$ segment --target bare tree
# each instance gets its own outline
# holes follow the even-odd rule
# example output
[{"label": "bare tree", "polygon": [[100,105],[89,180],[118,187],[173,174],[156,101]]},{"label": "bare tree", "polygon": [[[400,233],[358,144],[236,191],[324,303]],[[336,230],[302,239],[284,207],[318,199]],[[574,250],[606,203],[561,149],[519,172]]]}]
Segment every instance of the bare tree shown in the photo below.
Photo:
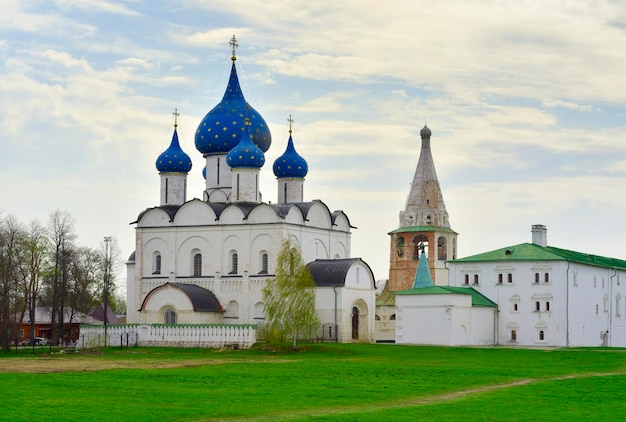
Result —
[{"label": "bare tree", "polygon": [[52,257],[51,261],[52,267],[51,284],[50,288],[51,294],[51,312],[52,344],[58,344],[63,341],[64,331],[64,310],[69,273],[69,269],[71,250],[75,239],[74,226],[74,220],[71,214],[66,211],[56,210],[50,216],[48,227],[48,234],[52,247]]},{"label": "bare tree", "polygon": [[19,298],[18,287],[20,255],[21,251],[20,248],[24,232],[20,223],[15,216],[9,216],[0,222],[0,347],[4,350],[10,349],[10,338],[16,338],[17,333],[12,331],[17,327],[15,315],[17,311]]},{"label": "bare tree", "polygon": [[20,266],[21,281],[24,301],[29,315],[30,327],[29,326],[30,338],[35,338],[35,312],[40,293],[41,281],[45,271],[48,267],[47,262],[49,250],[49,244],[45,227],[37,220],[32,220],[26,228],[22,243],[22,250]]},{"label": "bare tree", "polygon": [[293,341],[293,346],[295,350],[299,337],[308,336],[316,330],[319,324],[315,306],[315,286],[312,276],[305,265],[299,249],[291,245],[289,241],[284,241],[277,260],[277,266],[275,279],[268,279],[263,291],[263,296],[268,332],[275,332]]}]

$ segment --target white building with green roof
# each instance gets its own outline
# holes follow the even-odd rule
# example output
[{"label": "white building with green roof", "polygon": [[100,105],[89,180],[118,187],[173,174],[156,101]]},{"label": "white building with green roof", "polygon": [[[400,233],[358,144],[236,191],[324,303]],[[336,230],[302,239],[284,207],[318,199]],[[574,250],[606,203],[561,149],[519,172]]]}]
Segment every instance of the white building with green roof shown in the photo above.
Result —
[{"label": "white building with green roof", "polygon": [[626,347],[626,261],[547,246],[547,228],[542,225],[533,225],[532,230],[532,242],[510,246],[476,255],[450,261],[450,287],[471,287],[497,304],[498,316],[495,326],[495,344],[534,346],[601,346]]}]

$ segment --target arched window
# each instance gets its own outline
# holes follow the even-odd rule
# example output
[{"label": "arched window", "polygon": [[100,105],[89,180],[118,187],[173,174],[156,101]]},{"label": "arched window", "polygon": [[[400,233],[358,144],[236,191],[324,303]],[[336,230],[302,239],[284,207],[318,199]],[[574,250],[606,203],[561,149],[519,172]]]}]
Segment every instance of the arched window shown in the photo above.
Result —
[{"label": "arched window", "polygon": [[159,252],[155,252],[153,255],[153,270],[152,274],[161,274],[161,256]]},{"label": "arched window", "polygon": [[550,311],[550,302],[546,302],[546,311]]},{"label": "arched window", "polygon": [[396,246],[398,247],[402,247],[404,246],[405,240],[403,236],[398,236],[396,240]]},{"label": "arched window", "polygon": [[545,283],[549,283],[549,273],[545,273],[544,276],[544,281]]},{"label": "arched window", "polygon": [[447,260],[447,239],[442,236],[438,238],[438,252],[437,257],[439,261],[443,261]]},{"label": "arched window", "polygon": [[544,332],[545,331],[541,330],[539,332],[539,340],[542,341],[544,340]]},{"label": "arched window", "polygon": [[511,333],[511,341],[514,342],[516,341],[517,337],[517,335],[516,330],[512,330]]},{"label": "arched window", "polygon": [[419,259],[420,254],[422,249],[428,258],[428,239],[426,236],[422,235],[418,235],[413,238],[413,259],[415,260]]},{"label": "arched window", "polygon": [[504,274],[500,273],[498,275],[498,284],[503,284],[503,275]]},{"label": "arched window", "polygon": [[510,273],[508,273],[507,276],[507,281],[508,283],[512,283],[513,281],[513,275]]},{"label": "arched window", "polygon": [[535,283],[539,283],[539,277],[540,279],[539,273],[535,273]]},{"label": "arched window", "polygon": [[167,309],[164,313],[164,324],[171,325],[172,325],[176,324],[177,316],[175,310],[171,309]]},{"label": "arched window", "polygon": [[469,276],[470,275],[466,274],[464,276],[464,284],[467,285],[469,284]]},{"label": "arched window", "polygon": [[380,321],[380,316],[377,314],[375,314],[375,321]]},{"label": "arched window", "polygon": [[202,256],[200,253],[196,253],[193,258],[193,276],[201,276],[202,274]]},{"label": "arched window", "polygon": [[234,250],[231,254],[231,272],[230,270],[229,274],[237,274],[238,272],[238,255]]},{"label": "arched window", "polygon": [[538,300],[535,304],[535,311],[538,311],[536,312],[540,311],[540,303]]},{"label": "arched window", "polygon": [[261,255],[261,268],[259,274],[268,274],[268,255],[266,252],[262,252]]},{"label": "arched window", "polygon": [[474,284],[477,284],[475,285],[479,284],[479,276],[480,275],[476,274],[474,276]]},{"label": "arched window", "polygon": [[396,319],[396,314],[392,314],[389,319],[392,321],[395,321]]}]

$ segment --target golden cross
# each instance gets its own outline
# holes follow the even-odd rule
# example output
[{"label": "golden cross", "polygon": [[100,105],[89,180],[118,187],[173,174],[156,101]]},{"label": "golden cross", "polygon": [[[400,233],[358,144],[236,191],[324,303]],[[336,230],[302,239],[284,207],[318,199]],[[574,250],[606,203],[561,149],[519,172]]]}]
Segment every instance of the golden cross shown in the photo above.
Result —
[{"label": "golden cross", "polygon": [[292,119],[292,115],[290,114],[288,119],[287,120],[289,123],[289,132],[291,135],[292,131],[292,127],[294,120]]},{"label": "golden cross", "polygon": [[177,108],[174,109],[176,110],[172,113],[175,119],[174,126],[174,128],[177,128],[177,120],[180,114],[178,113]]},{"label": "golden cross", "polygon": [[233,35],[229,43],[231,45],[232,49],[232,56],[231,58],[233,61],[236,60],[236,49],[238,46],[238,44],[235,35]]}]

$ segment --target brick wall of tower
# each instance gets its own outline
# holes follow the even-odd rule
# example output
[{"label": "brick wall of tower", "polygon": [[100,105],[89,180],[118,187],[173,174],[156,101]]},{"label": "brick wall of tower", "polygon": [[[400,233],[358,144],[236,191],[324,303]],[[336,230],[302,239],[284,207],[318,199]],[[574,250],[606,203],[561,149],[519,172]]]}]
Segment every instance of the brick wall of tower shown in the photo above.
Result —
[{"label": "brick wall of tower", "polygon": [[[399,291],[409,289],[413,286],[419,258],[415,253],[413,240],[415,236],[421,235],[426,237],[428,244],[428,248],[427,252],[429,268],[432,277],[435,281],[435,275],[433,270],[436,244],[435,243],[435,232],[404,232],[402,233],[393,233],[390,237],[390,249],[389,286],[394,291]],[[398,239],[401,235],[404,239],[404,246],[398,246]]]}]

